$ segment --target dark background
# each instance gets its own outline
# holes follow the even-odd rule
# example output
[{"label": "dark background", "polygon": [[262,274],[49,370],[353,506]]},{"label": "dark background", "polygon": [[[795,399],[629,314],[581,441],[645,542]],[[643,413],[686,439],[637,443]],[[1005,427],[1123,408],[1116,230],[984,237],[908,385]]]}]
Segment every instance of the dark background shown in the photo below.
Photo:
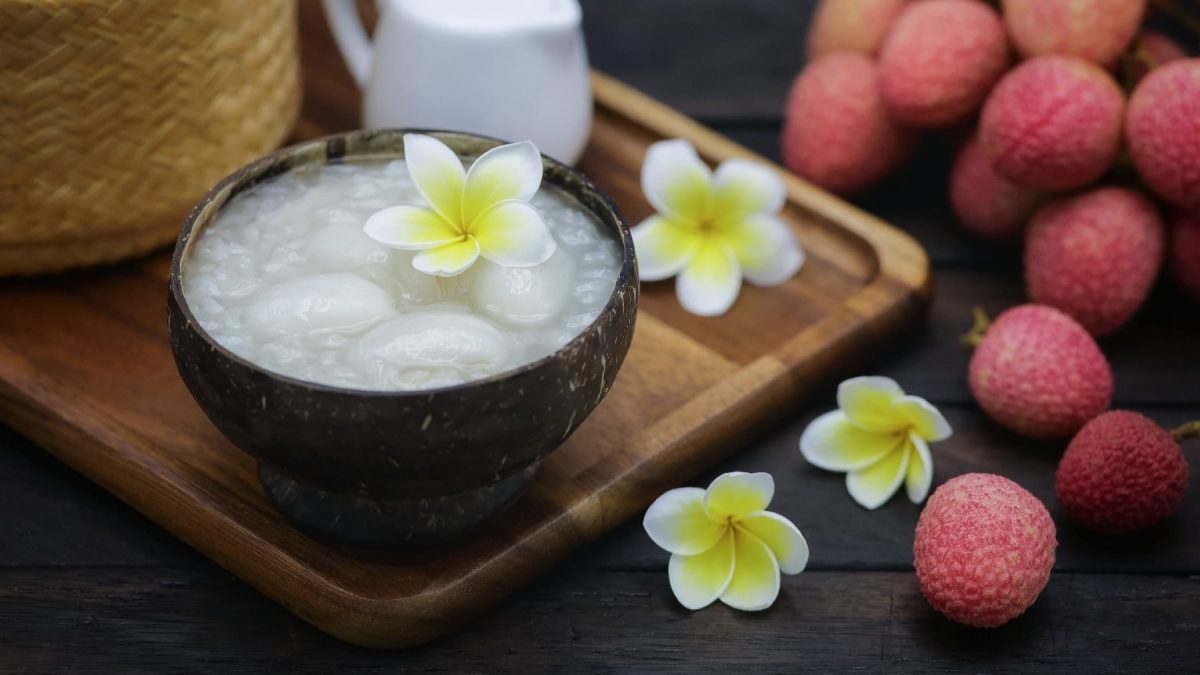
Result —
[{"label": "dark background", "polygon": [[[0,672],[60,670],[271,670],[598,671],[615,670],[958,671],[1127,672],[1200,670],[1200,443],[1191,448],[1193,488],[1183,509],[1166,523],[1134,537],[1104,538],[1082,533],[1065,521],[1053,498],[1053,471],[1063,444],[1032,443],[998,429],[981,415],[965,388],[966,350],[957,343],[976,304],[994,313],[1022,301],[1019,247],[981,243],[960,230],[946,205],[945,186],[955,138],[931,137],[915,159],[890,180],[853,201],[916,235],[936,266],[937,296],[927,322],[861,371],[888,375],[942,408],[957,433],[934,448],[935,484],[966,471],[989,471],[1011,477],[1048,503],[1058,525],[1061,545],[1054,575],[1042,597],[1026,615],[997,630],[975,630],[951,624],[927,607],[911,569],[911,539],[919,509],[900,496],[874,513],[863,511],[845,493],[842,476],[808,468],[797,452],[798,435],[813,416],[833,407],[832,386],[780,427],[744,441],[745,449],[693,483],[701,486],[722,470],[771,471],[779,484],[772,508],[796,521],[813,549],[809,569],[798,577],[785,577],[777,605],[761,614],[743,614],[719,605],[691,614],[674,602],[666,578],[666,554],[653,545],[636,522],[627,523],[449,638],[410,652],[375,652],[343,644],[313,629],[15,434],[0,427]],[[592,63],[768,157],[776,158],[781,108],[790,80],[800,68],[811,0],[585,0],[585,22]],[[1200,309],[1164,282],[1132,326],[1102,343],[1117,376],[1116,407],[1137,408],[1167,426],[1200,417]],[[311,75],[306,84],[305,118],[328,128],[348,128],[355,122],[331,112],[327,96],[348,94],[348,81],[314,0],[302,0],[303,55]]]}]

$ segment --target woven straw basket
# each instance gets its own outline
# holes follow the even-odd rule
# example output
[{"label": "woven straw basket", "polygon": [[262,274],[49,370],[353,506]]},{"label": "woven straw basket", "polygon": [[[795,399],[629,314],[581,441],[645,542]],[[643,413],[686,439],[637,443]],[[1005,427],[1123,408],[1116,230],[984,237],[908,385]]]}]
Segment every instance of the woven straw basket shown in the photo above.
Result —
[{"label": "woven straw basket", "polygon": [[299,103],[299,74],[294,0],[0,0],[0,275],[37,273],[115,260],[143,253],[173,240],[187,211],[212,184],[235,168],[281,144],[294,123]]}]

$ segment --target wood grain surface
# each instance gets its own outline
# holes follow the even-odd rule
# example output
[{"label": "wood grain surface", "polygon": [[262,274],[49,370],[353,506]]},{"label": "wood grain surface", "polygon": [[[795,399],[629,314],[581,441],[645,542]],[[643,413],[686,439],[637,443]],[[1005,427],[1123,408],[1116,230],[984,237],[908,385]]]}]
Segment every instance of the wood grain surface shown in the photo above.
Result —
[{"label": "wood grain surface", "polygon": [[[1193,493],[1169,522],[1133,538],[1091,536],[1070,526],[1053,501],[1052,474],[1061,446],[1029,443],[993,427],[970,400],[965,383],[966,354],[956,341],[976,304],[995,312],[1022,300],[1019,248],[980,243],[959,230],[945,204],[945,184],[954,138],[932,138],[904,171],[854,200],[857,205],[905,228],[924,245],[934,263],[938,289],[928,322],[912,335],[897,339],[882,357],[859,360],[855,372],[888,374],[944,408],[957,434],[935,448],[935,484],[971,469],[1007,474],[1046,501],[1059,526],[1060,556],[1048,589],[1028,615],[994,632],[963,629],[940,618],[921,601],[911,569],[911,536],[919,509],[899,498],[868,515],[846,496],[841,477],[804,466],[795,445],[807,421],[832,406],[832,387],[806,406],[789,408],[782,424],[755,429],[734,443],[736,454],[691,482],[703,485],[721,470],[771,470],[779,484],[773,508],[797,521],[813,548],[808,572],[785,580],[780,601],[768,612],[749,615],[718,607],[692,614],[677,606],[666,583],[666,557],[632,521],[579,552],[451,637],[405,652],[377,652],[346,645],[313,629],[17,434],[0,430],[0,672],[92,671],[493,672],[729,671],[774,672],[1194,672],[1200,662],[1200,501]],[[594,63],[767,157],[777,157],[779,111],[789,80],[802,63],[802,39],[812,0],[693,0],[687,4],[633,0],[584,0],[589,46]],[[1138,408],[1166,425],[1200,417],[1200,311],[1165,284],[1130,328],[1103,342],[1118,380],[1115,406]],[[354,127],[357,97],[331,45],[315,1],[302,2],[306,72],[305,122],[300,131]],[[1200,448],[1192,450],[1192,485],[1200,485]],[[85,326],[77,343],[88,355]]]}]

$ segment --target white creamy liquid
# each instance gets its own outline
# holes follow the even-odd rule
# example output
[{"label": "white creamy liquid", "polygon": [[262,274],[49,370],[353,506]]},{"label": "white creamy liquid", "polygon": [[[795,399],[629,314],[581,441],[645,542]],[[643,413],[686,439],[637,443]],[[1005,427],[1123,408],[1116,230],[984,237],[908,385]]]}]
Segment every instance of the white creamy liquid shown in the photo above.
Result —
[{"label": "white creamy liquid", "polygon": [[379,209],[401,204],[424,204],[401,159],[389,162],[338,164],[286,173],[232,199],[201,233],[181,274],[184,294],[200,325],[220,344],[248,361],[280,374],[317,383],[361,389],[412,390],[456,384],[500,373],[549,355],[570,341],[594,320],[611,295],[621,262],[618,242],[570,196],[545,184],[532,200],[557,242],[557,252],[544,264],[529,268],[503,268],[481,258],[459,277],[439,278],[418,272],[410,265],[414,253],[384,247],[361,232],[365,220]]}]

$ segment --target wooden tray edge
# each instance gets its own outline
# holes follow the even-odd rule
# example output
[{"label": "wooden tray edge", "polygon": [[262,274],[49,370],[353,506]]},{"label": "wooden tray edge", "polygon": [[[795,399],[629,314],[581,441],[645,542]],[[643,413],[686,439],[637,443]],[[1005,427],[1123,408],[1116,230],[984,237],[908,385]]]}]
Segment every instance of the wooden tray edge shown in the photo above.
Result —
[{"label": "wooden tray edge", "polygon": [[[482,573],[470,573],[451,585],[399,600],[363,597],[331,580],[300,601],[281,592],[280,576],[299,584],[320,575],[272,552],[272,546],[236,522],[233,533],[224,537],[273,561],[273,570],[245,564],[198,534],[187,509],[167,513],[139,497],[136,470],[125,472],[120,480],[96,482],[312,625],[337,637],[364,646],[395,648],[416,646],[446,634],[526,584],[585,543],[598,538],[645,507],[642,494],[687,480],[729,455],[731,419],[742,429],[782,415],[801,395],[821,382],[802,364],[841,344],[840,351],[864,352],[876,346],[898,325],[913,318],[930,298],[930,274],[927,255],[908,235],[794,176],[760,156],[641,93],[601,73],[592,74],[596,102],[667,136],[687,136],[703,155],[744,158],[774,166],[783,176],[791,200],[802,202],[824,217],[837,222],[869,244],[880,262],[876,276],[846,302],[846,308],[827,315],[775,353],[752,362],[734,374],[735,392],[706,390],[634,440],[648,444],[664,433],[677,436],[676,443],[687,441],[698,450],[639,464],[561,515],[571,521],[592,523],[566,536],[547,523],[522,548],[536,548],[537,565],[518,565],[509,558],[497,563],[511,574],[501,586]],[[88,432],[64,433],[74,422],[62,414],[46,381],[31,370],[15,374],[41,393],[30,402],[0,387],[0,401],[9,423],[67,464],[95,481],[92,465],[97,438],[115,438],[121,423],[108,419],[75,426]],[[727,397],[728,408],[721,415],[708,416],[706,401],[715,396]],[[745,412],[766,400],[777,402],[749,417]]]},{"label": "wooden tray edge", "polygon": [[932,287],[931,266],[926,252],[911,236],[888,223],[797,176],[784,168],[628,85],[594,69],[591,79],[595,99],[599,103],[670,137],[682,129],[701,154],[725,157],[738,157],[767,165],[776,170],[783,179],[791,200],[803,203],[824,218],[838,222],[873,248],[879,260],[879,274],[919,293],[925,302],[931,299]]}]

